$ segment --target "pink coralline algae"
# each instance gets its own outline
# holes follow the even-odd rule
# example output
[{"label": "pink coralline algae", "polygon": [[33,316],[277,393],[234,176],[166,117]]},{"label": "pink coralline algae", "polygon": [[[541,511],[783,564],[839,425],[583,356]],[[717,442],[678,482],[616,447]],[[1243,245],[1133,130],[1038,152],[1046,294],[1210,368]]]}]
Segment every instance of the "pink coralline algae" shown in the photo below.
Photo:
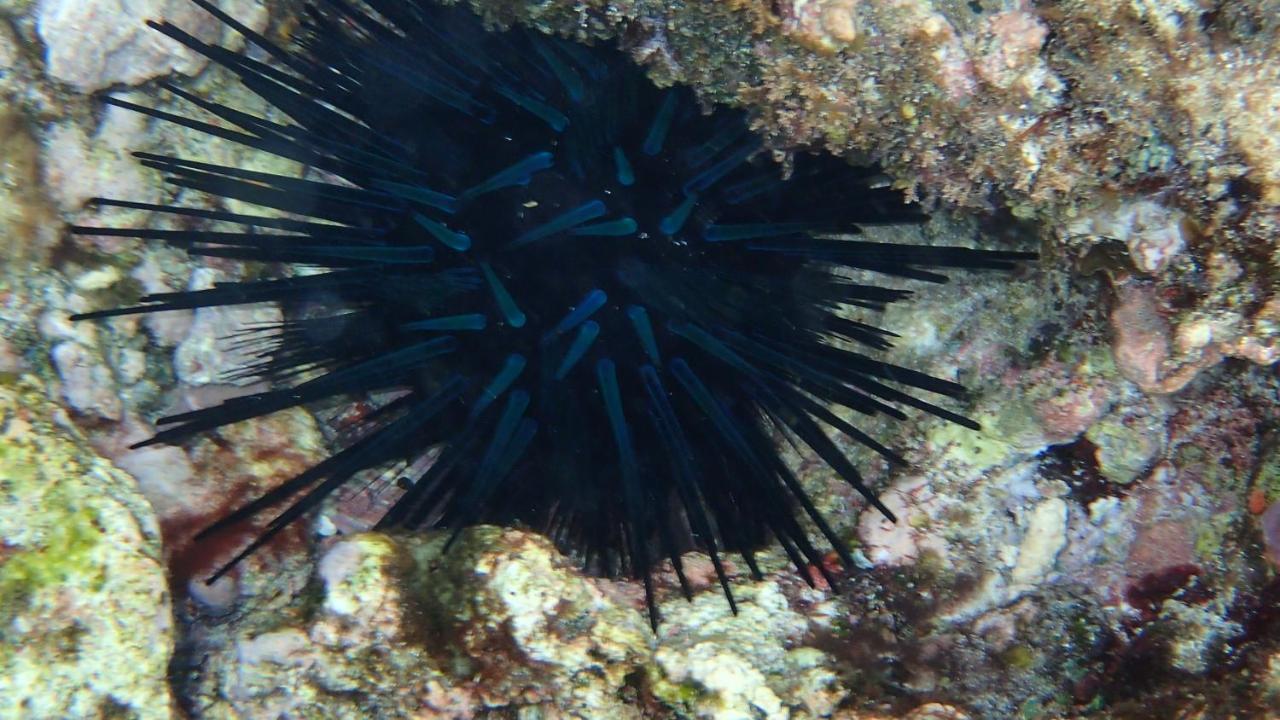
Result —
[{"label": "pink coralline algae", "polygon": [[1261,527],[1268,558],[1276,565],[1280,567],[1280,500],[1272,503],[1259,519]]},{"label": "pink coralline algae", "polygon": [[975,63],[977,74],[990,86],[1004,90],[1020,91],[1030,100],[1048,85],[1055,89],[1062,86],[1060,81],[1053,77],[1047,66],[1040,57],[1040,51],[1048,35],[1048,28],[1032,13],[1024,11],[1010,11],[993,15],[987,22],[976,43],[979,51]]}]

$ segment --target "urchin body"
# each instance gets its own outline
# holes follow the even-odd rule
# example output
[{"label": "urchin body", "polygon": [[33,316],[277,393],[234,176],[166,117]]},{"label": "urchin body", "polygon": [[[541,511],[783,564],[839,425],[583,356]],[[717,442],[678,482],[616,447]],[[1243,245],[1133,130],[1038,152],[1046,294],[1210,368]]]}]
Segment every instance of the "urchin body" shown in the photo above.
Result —
[{"label": "urchin body", "polygon": [[901,459],[830,408],[901,418],[909,407],[973,425],[926,398],[961,395],[961,386],[876,359],[893,334],[849,315],[904,299],[908,292],[852,281],[850,268],[935,283],[945,279],[927,268],[1007,268],[1023,254],[952,248],[875,244],[848,239],[862,222],[913,222],[920,217],[894,193],[866,188],[863,172],[834,158],[800,154],[784,175],[735,111],[704,112],[687,89],[657,89],[615,53],[521,31],[489,33],[469,13],[417,0],[367,0],[367,10],[331,0],[309,9],[303,38],[292,48],[277,47],[203,0],[193,0],[268,52],[269,64],[203,43],[166,23],[156,28],[217,62],[290,119],[279,124],[170,88],[218,122],[109,101],[307,166],[315,179],[296,179],[166,156],[138,154],[179,187],[260,206],[268,212],[248,213],[100,200],[200,220],[195,230],[76,228],[162,241],[193,254],[315,268],[310,272],[145,297],[138,306],[88,313],[92,317],[260,302],[281,303],[286,320],[265,332],[261,363],[240,370],[272,380],[274,388],[159,421],[164,427],[149,443],[178,441],[213,428],[324,399],[377,393],[390,397],[334,455],[215,523],[206,533],[282,508],[221,574],[362,471],[437,453],[381,520],[381,528],[461,528],[477,522],[536,528],[598,570],[628,572],[644,580],[654,621],[650,568],[669,558],[680,578],[680,554],[694,547],[709,554],[731,604],[721,553],[739,552],[754,572],[753,550],[774,537],[798,566],[826,567],[799,518],[805,515],[846,563],[849,555],[777,452],[778,434],[804,444],[888,516],[831,436],[838,432],[896,462]]}]

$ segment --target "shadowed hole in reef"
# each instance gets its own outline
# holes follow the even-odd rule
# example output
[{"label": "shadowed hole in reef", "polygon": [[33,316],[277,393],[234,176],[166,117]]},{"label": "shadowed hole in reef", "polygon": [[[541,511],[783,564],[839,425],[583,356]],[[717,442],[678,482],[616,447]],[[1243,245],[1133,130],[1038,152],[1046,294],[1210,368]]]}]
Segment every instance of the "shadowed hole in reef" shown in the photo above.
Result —
[{"label": "shadowed hole in reef", "polygon": [[1122,498],[1128,496],[1129,486],[1109,481],[1102,474],[1097,460],[1098,446],[1087,438],[1082,436],[1071,442],[1047,447],[1040,455],[1041,472],[1047,477],[1054,477],[1066,483],[1070,489],[1068,496],[1086,509],[1096,500],[1106,497]]}]

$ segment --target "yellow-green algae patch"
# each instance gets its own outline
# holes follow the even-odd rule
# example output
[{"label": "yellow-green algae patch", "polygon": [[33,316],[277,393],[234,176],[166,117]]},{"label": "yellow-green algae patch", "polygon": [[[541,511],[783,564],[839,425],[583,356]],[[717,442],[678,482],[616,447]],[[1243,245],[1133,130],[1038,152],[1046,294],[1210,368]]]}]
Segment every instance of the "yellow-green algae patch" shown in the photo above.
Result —
[{"label": "yellow-green algae patch", "polygon": [[155,518],[132,478],[97,455],[34,381],[22,379],[0,385],[0,717],[89,717],[170,718],[172,702],[165,674],[173,647],[171,611]]}]

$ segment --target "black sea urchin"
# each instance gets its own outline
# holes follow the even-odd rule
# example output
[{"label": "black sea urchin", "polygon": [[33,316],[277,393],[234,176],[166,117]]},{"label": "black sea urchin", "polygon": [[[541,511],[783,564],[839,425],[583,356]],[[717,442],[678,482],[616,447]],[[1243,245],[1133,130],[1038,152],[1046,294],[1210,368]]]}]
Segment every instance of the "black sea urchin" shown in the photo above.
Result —
[{"label": "black sea urchin", "polygon": [[219,123],[107,99],[109,103],[307,165],[312,174],[299,179],[146,152],[136,156],[179,188],[275,210],[262,215],[101,198],[97,203],[186,217],[200,229],[74,228],[77,233],[156,239],[191,254],[311,267],[317,271],[144,297],[139,305],[83,314],[87,318],[261,302],[281,303],[286,320],[267,330],[260,362],[241,370],[273,381],[276,388],[159,420],[164,429],[141,445],[175,442],[214,428],[328,398],[377,393],[393,397],[368,418],[357,436],[327,459],[218,521],[203,534],[216,532],[277,505],[284,508],[217,577],[362,471],[439,451],[381,519],[380,528],[460,528],[473,523],[517,524],[541,531],[597,571],[628,573],[644,581],[652,622],[657,622],[650,569],[669,557],[687,594],[679,554],[693,547],[709,554],[730,604],[734,601],[719,555],[735,551],[758,576],[752,551],[773,536],[799,568],[825,568],[801,521],[805,514],[847,565],[850,555],[778,455],[777,435],[804,443],[886,516],[890,516],[827,432],[836,431],[897,463],[901,458],[828,408],[902,418],[900,407],[913,407],[970,427],[976,424],[911,393],[959,396],[962,386],[878,360],[857,349],[883,350],[894,334],[847,316],[850,308],[880,309],[909,293],[853,281],[848,268],[936,283],[946,278],[924,268],[1007,268],[1026,254],[863,242],[849,239],[860,222],[912,222],[920,216],[891,191],[868,189],[864,172],[832,157],[798,154],[786,178],[736,111],[703,112],[689,90],[656,88],[616,53],[522,31],[486,32],[472,14],[419,0],[325,0],[307,8],[302,37],[293,48],[279,47],[204,0],[192,0],[267,53],[270,63],[242,56],[161,22],[153,27],[230,71],[290,121],[277,123],[165,86]]}]

